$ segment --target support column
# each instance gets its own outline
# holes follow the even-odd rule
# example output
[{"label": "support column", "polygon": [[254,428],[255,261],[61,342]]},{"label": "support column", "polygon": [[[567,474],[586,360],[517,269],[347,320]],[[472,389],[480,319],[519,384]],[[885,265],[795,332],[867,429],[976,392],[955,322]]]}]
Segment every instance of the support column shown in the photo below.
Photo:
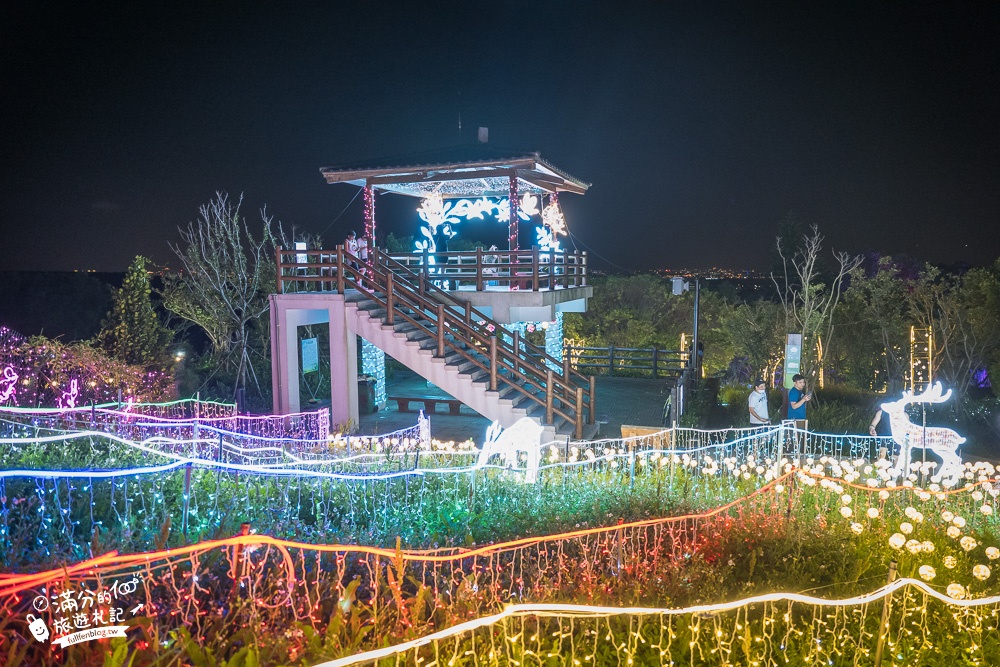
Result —
[{"label": "support column", "polygon": [[376,382],[375,393],[375,402],[379,409],[384,409],[387,400],[385,370],[385,353],[379,348],[373,344],[362,338],[362,373],[375,378]]},{"label": "support column", "polygon": [[366,184],[364,191],[364,207],[365,229],[365,236],[368,240],[369,246],[369,251],[373,253],[375,246],[375,234],[376,230],[375,211],[375,192],[372,185]]},{"label": "support column", "polygon": [[356,430],[359,422],[357,351],[357,336],[347,328],[346,309],[341,305],[330,307],[329,314],[331,401],[331,422],[335,429],[345,429],[349,423],[352,429]]},{"label": "support column", "polygon": [[[564,344],[563,329],[563,312],[557,312],[555,321],[551,322],[545,331],[545,349],[547,354],[557,360],[561,363],[563,358],[563,348]],[[561,372],[561,366],[548,362],[549,366],[556,372]]]},{"label": "support column", "polygon": [[514,251],[519,249],[518,213],[519,209],[518,183],[516,173],[512,173],[509,177],[509,250]]}]

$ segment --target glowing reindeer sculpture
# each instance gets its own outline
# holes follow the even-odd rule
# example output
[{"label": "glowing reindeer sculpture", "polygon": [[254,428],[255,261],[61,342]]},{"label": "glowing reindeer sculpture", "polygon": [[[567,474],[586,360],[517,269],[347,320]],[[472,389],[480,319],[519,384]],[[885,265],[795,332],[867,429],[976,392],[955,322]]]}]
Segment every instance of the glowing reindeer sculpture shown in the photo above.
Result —
[{"label": "glowing reindeer sculpture", "polygon": [[502,458],[505,466],[512,467],[517,465],[519,452],[526,452],[527,458],[524,482],[534,484],[537,480],[540,457],[541,436],[543,429],[536,421],[529,418],[522,418],[504,431],[498,422],[494,422],[487,431],[486,440],[478,458],[477,467],[485,467],[493,456],[498,455]]},{"label": "glowing reindeer sculpture", "polygon": [[938,381],[925,390],[922,394],[914,396],[912,391],[906,391],[900,400],[882,404],[880,408],[889,415],[893,440],[900,446],[901,457],[900,464],[908,471],[910,463],[910,453],[912,449],[929,449],[942,458],[942,466],[938,475],[933,476],[935,481],[948,477],[954,480],[963,474],[963,466],[956,449],[967,440],[949,428],[937,427],[925,428],[910,421],[904,409],[908,404],[931,403],[942,403],[951,397],[951,389],[942,395],[942,386]]}]

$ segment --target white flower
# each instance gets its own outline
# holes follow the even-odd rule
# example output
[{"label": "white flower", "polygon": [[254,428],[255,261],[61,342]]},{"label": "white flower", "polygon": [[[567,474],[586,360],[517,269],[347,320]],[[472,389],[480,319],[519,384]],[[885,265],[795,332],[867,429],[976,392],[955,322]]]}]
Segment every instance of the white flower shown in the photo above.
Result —
[{"label": "white flower", "polygon": [[903,533],[908,535],[908,534],[912,533],[913,529],[912,523],[904,522],[900,524],[899,530]]},{"label": "white flower", "polygon": [[930,581],[935,578],[936,574],[935,570],[932,566],[928,565],[922,565],[918,570],[919,576],[926,581]]},{"label": "white flower", "polygon": [[977,490],[972,493],[972,499],[978,502],[983,499],[983,494],[981,491]]},{"label": "white flower", "polygon": [[991,575],[991,569],[987,566],[983,564],[977,564],[973,569],[973,576],[980,580],[984,580],[988,579]]},{"label": "white flower", "polygon": [[856,534],[860,534],[863,532],[864,528],[862,524],[855,522],[851,524],[851,530]]},{"label": "white flower", "polygon": [[990,516],[993,512],[993,508],[989,505],[985,504],[980,507],[980,511],[983,515]]},{"label": "white flower", "polygon": [[904,535],[900,533],[894,533],[889,539],[889,545],[896,549],[901,549],[905,543],[906,539]]},{"label": "white flower", "polygon": [[777,484],[775,487],[775,491],[780,494],[781,492],[782,494],[785,489],[785,487],[781,484]]},{"label": "white flower", "polygon": [[922,542],[921,546],[923,551],[929,553],[934,551],[935,549],[933,542],[927,540]]},{"label": "white flower", "polygon": [[846,494],[842,496],[841,500],[844,505],[848,505],[851,504],[852,500],[853,500],[851,496],[847,494]]},{"label": "white flower", "polygon": [[990,546],[985,551],[986,556],[991,560],[995,560],[1000,558],[1000,550],[996,547]]},{"label": "white flower", "polygon": [[952,569],[957,566],[957,561],[954,556],[949,555],[944,557],[943,562],[946,568]]},{"label": "white flower", "polygon": [[946,592],[948,596],[954,599],[960,600],[964,598],[966,593],[964,587],[960,584],[956,583],[952,583],[947,586]]},{"label": "white flower", "polygon": [[885,501],[888,500],[889,496],[890,495],[888,491],[883,489],[879,493],[879,497],[881,501]]},{"label": "white flower", "polygon": [[907,518],[914,519],[915,515],[917,514],[917,510],[911,506],[905,508],[904,513]]},{"label": "white flower", "polygon": [[918,540],[912,539],[906,542],[905,545],[906,548],[910,553],[915,554],[922,552],[922,544]]},{"label": "white flower", "polygon": [[853,514],[853,510],[847,506],[842,506],[840,509],[840,513],[846,518],[850,518]]},{"label": "white flower", "polygon": [[969,536],[965,536],[960,539],[960,544],[963,549],[968,552],[974,549],[978,546],[978,542],[973,538]]},{"label": "white flower", "polygon": [[966,519],[961,516],[956,516],[952,519],[952,523],[956,526],[960,528],[965,527],[966,523]]},{"label": "white flower", "polygon": [[949,537],[954,538],[958,538],[961,532],[956,526],[949,526],[946,532]]},{"label": "white flower", "polygon": [[879,510],[874,507],[870,507],[867,511],[867,516],[871,519],[878,518],[879,514]]},{"label": "white flower", "polygon": [[942,520],[946,522],[951,522],[955,515],[951,512],[946,510],[941,513]]}]

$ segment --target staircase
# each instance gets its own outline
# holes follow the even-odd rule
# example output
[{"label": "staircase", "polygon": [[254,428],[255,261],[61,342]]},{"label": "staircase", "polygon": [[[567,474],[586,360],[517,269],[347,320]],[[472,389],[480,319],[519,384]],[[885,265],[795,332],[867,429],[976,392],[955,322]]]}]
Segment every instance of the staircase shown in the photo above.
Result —
[{"label": "staircase", "polygon": [[348,317],[354,318],[354,330],[400,362],[484,416],[508,428],[525,416],[536,420],[543,426],[543,442],[569,437],[583,439],[596,434],[593,378],[572,371],[567,360],[560,362],[474,308],[433,284],[424,274],[414,272],[376,249],[371,262],[363,271],[359,260],[338,248],[331,281],[346,298]]}]

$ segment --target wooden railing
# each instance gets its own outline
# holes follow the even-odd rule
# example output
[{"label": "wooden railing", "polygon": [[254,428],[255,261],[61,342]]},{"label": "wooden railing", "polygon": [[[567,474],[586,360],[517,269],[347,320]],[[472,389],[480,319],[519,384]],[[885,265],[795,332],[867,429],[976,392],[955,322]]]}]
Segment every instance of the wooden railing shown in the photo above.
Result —
[{"label": "wooden railing", "polygon": [[[306,291],[329,291],[343,294],[348,289],[356,290],[386,310],[386,323],[405,321],[436,340],[435,356],[444,357],[450,350],[489,374],[489,391],[499,391],[501,387],[511,387],[517,393],[544,407],[545,423],[550,424],[559,416],[575,425],[575,437],[582,438],[584,423],[593,424],[595,411],[594,379],[572,369],[567,361],[560,362],[512,332],[508,341],[502,326],[464,301],[459,300],[434,284],[438,277],[423,271],[418,272],[376,248],[366,265],[339,245],[334,251],[320,250],[276,249],[278,293]],[[561,366],[561,372],[555,372],[552,365]]]},{"label": "wooden railing", "polygon": [[[587,286],[587,252],[573,253],[541,251],[537,246],[529,250],[509,251],[479,249],[472,251],[433,253],[424,252],[392,253],[391,258],[415,273],[421,273],[438,281],[448,281],[449,289],[474,289],[478,291],[497,289],[541,291]],[[335,250],[297,250],[293,251],[279,251],[279,256],[309,258],[308,262],[287,262],[278,266],[279,294],[282,289],[283,268],[295,267],[305,275],[333,275]]]},{"label": "wooden railing", "polygon": [[613,375],[617,372],[630,375],[651,375],[654,379],[661,376],[670,377],[679,377],[688,367],[690,354],[686,352],[653,348],[585,347],[567,345],[564,350],[563,358],[578,370],[584,369],[601,374]]}]

